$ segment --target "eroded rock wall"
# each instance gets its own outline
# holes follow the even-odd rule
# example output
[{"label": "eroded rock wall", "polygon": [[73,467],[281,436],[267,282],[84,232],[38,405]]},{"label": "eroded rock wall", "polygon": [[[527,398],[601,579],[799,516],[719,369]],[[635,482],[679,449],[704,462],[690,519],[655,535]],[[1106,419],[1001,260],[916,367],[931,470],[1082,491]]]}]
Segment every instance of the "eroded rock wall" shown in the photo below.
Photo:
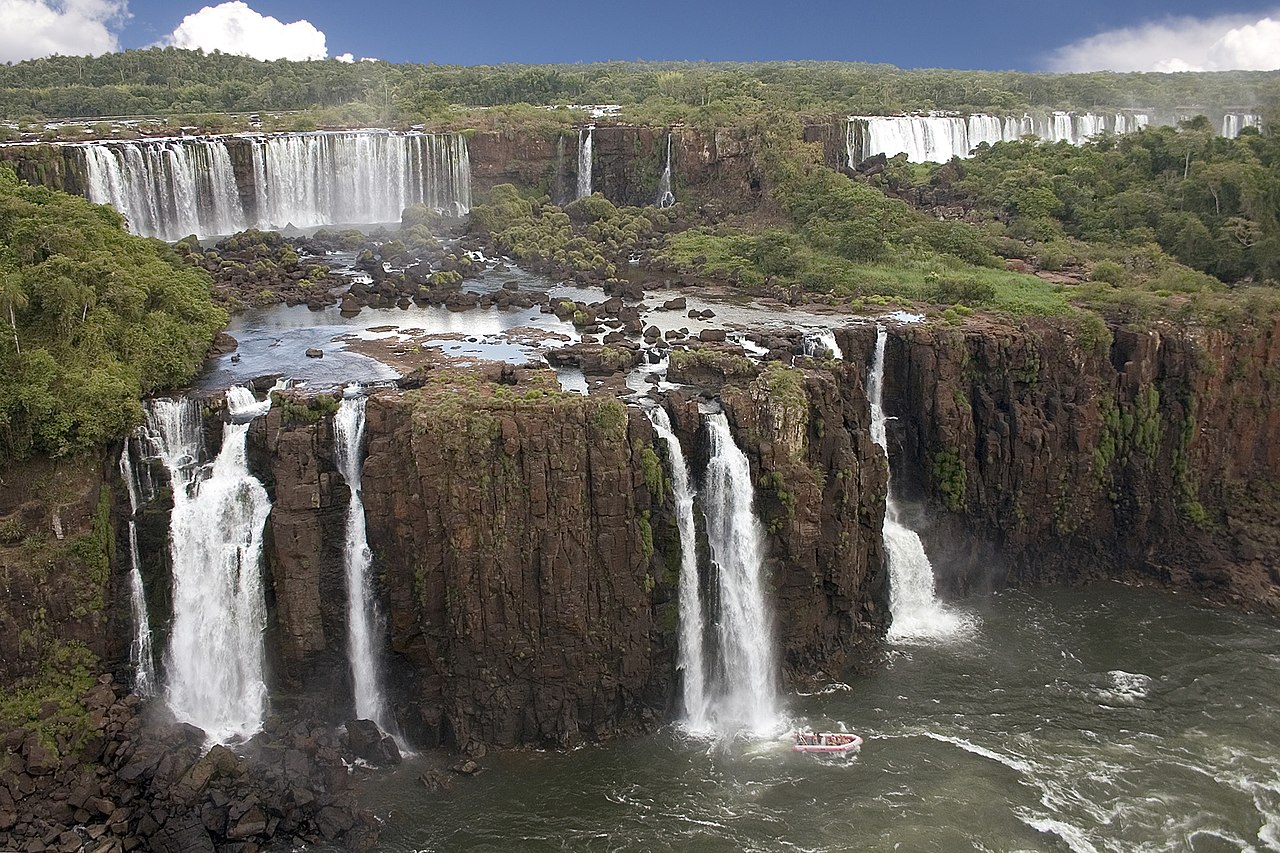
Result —
[{"label": "eroded rock wall", "polygon": [[1280,323],[1264,320],[1232,330],[1157,325],[1146,329],[1115,327],[1108,332],[1045,321],[1017,326],[975,321],[964,327],[909,326],[894,332],[889,344],[886,408],[893,416],[891,449],[904,489],[933,509],[923,533],[937,568],[954,587],[979,588],[1007,579],[1016,583],[1070,582],[1118,578],[1189,590],[1248,609],[1280,610],[1280,535],[1280,412],[1271,404],[1280,390]]}]

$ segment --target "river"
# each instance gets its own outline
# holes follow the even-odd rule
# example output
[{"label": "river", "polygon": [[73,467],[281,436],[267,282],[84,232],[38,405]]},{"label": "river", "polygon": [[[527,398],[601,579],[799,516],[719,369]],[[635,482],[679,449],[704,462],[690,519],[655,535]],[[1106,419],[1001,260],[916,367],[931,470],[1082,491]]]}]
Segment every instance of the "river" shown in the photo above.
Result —
[{"label": "river", "polygon": [[827,761],[793,753],[786,738],[718,742],[686,737],[674,726],[645,737],[563,752],[521,751],[486,757],[482,773],[435,794],[421,787],[415,762],[364,781],[365,800],[385,821],[380,851],[949,851],[953,850],[1192,851],[1280,850],[1280,626],[1275,620],[1209,609],[1182,598],[1109,584],[1082,590],[1006,591],[970,608],[980,620],[977,631],[963,640],[893,647],[884,666],[812,694],[786,696],[787,727],[807,724],[817,729],[845,725],[867,739],[858,757]]}]

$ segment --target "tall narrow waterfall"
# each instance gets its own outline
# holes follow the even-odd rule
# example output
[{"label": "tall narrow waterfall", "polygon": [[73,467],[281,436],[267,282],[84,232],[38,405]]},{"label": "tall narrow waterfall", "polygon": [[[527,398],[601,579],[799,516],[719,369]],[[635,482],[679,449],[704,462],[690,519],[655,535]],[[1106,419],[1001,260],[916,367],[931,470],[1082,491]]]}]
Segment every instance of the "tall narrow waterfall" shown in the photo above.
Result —
[{"label": "tall narrow waterfall", "polygon": [[592,191],[593,146],[594,124],[579,130],[579,143],[576,198],[580,199],[590,196]]},{"label": "tall narrow waterfall", "polygon": [[678,668],[683,674],[682,688],[687,727],[696,733],[708,729],[708,705],[704,643],[705,626],[699,584],[696,529],[694,514],[694,495],[686,462],[678,437],[674,434],[667,412],[659,406],[649,413],[655,430],[667,447],[681,550],[681,564],[678,587],[679,603],[679,631]]},{"label": "tall narrow waterfall", "polygon": [[354,705],[357,718],[372,720],[385,732],[396,734],[397,728],[388,708],[382,688],[374,636],[377,620],[373,598],[371,573],[372,555],[367,541],[365,513],[361,488],[366,398],[355,395],[359,388],[349,388],[334,418],[336,463],[351,493],[347,514],[344,556],[348,607],[348,652],[352,676]]},{"label": "tall narrow waterfall", "polygon": [[221,451],[211,465],[198,462],[203,441],[198,404],[188,399],[155,401],[147,413],[148,428],[159,456],[171,475],[174,502],[170,530],[173,583],[173,620],[166,672],[168,703],[178,718],[202,728],[212,742],[247,738],[261,729],[266,699],[263,637],[265,610],[261,563],[264,524],[271,508],[265,489],[247,469],[246,443],[250,422],[270,409],[270,402],[258,403],[248,388],[234,387],[227,391],[227,408],[231,423],[225,424]]},{"label": "tall narrow waterfall", "polygon": [[710,456],[702,490],[709,543],[719,585],[718,637],[720,666],[718,690],[710,712],[720,729],[737,724],[762,733],[777,725],[776,667],[770,609],[765,599],[764,568],[764,532],[753,508],[754,490],[748,460],[734,441],[725,414],[715,413],[705,419],[710,441]]},{"label": "tall narrow waterfall", "polygon": [[[951,612],[936,598],[933,568],[924,550],[920,537],[901,520],[900,510],[893,498],[891,475],[882,534],[890,572],[892,626],[888,634],[891,641],[903,642],[944,638],[958,633],[970,625],[966,620]],[[875,352],[867,388],[871,411],[871,430],[873,441],[884,450],[888,459],[886,420],[883,407],[883,378],[887,330],[883,327],[878,327]]]},{"label": "tall narrow waterfall", "polygon": [[468,212],[471,204],[469,155],[465,138],[460,134],[408,134],[364,131],[356,132],[285,135],[262,138],[253,148],[258,227],[308,227],[332,224],[367,224],[399,221],[404,207],[419,203],[458,216]]},{"label": "tall narrow waterfall", "polygon": [[664,169],[659,179],[657,199],[656,203],[659,208],[665,208],[674,205],[676,200],[673,192],[672,173],[672,133],[668,132],[666,143],[666,148]]},{"label": "tall narrow waterfall", "polygon": [[130,650],[130,661],[134,671],[134,692],[142,696],[150,696],[155,693],[157,682],[152,636],[146,602],[137,537],[136,517],[140,504],[140,487],[132,465],[130,443],[126,441],[119,462],[121,477],[127,488],[130,504],[130,516],[128,520],[128,533],[130,560],[130,571],[129,580],[131,611],[134,627],[134,634]]},{"label": "tall narrow waterfall", "polygon": [[86,172],[86,194],[92,202],[112,205],[127,218],[131,230],[139,234],[174,241],[190,234],[207,235],[229,234],[245,228],[245,215],[238,192],[230,156],[223,138],[148,140],[117,143],[92,143],[76,146],[84,152]]}]

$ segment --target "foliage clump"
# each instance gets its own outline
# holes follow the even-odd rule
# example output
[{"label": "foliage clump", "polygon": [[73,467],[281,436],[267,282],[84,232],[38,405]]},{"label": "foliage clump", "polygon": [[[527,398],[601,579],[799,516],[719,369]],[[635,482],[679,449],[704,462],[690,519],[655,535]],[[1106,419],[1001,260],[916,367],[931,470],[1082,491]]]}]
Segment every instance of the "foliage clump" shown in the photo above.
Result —
[{"label": "foliage clump", "polygon": [[0,358],[0,464],[37,453],[57,458],[93,448],[124,434],[141,420],[140,398],[148,393],[185,384],[198,369],[215,331],[226,323],[226,314],[211,302],[209,276],[183,264],[172,250],[157,241],[129,235],[118,212],[57,191],[23,185],[7,169],[0,169]]}]

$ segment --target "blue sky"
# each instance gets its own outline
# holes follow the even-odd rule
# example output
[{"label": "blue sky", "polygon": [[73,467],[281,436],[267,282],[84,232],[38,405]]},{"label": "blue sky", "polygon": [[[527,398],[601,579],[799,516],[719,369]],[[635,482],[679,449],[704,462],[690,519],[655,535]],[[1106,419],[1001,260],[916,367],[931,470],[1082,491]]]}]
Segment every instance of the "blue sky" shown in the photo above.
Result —
[{"label": "blue sky", "polygon": [[[330,55],[347,52],[394,61],[428,61],[465,64],[512,62],[583,62],[614,59],[696,59],[719,60],[816,59],[886,62],[902,66],[1037,70],[1046,68],[1051,50],[1101,32],[1180,15],[1201,17],[1240,12],[1260,17],[1277,4],[1198,2],[1194,0],[1074,0],[1070,3],[1017,0],[857,4],[827,0],[779,3],[772,0],[729,0],[620,2],[541,2],[526,0],[463,0],[444,4],[367,0],[358,4],[306,2],[302,0],[254,0],[250,6],[285,23],[305,18],[326,34]],[[168,0],[130,0],[132,19],[122,33],[123,47],[146,46],[172,31],[183,15],[199,6],[182,7]]]},{"label": "blue sky", "polygon": [[763,0],[540,2],[533,0],[457,0],[447,3],[371,0],[355,3],[255,0],[203,3],[195,0],[0,0],[0,62],[53,53],[95,53],[167,42],[257,55],[277,50],[293,58],[350,55],[388,60],[468,64],[575,62],[646,59],[737,60],[811,59],[883,62],[901,66],[1033,70],[1275,68],[1280,66],[1280,1],[1080,0],[1041,3],[1034,0],[952,0],[937,2],[855,4],[833,0],[782,3]]}]

